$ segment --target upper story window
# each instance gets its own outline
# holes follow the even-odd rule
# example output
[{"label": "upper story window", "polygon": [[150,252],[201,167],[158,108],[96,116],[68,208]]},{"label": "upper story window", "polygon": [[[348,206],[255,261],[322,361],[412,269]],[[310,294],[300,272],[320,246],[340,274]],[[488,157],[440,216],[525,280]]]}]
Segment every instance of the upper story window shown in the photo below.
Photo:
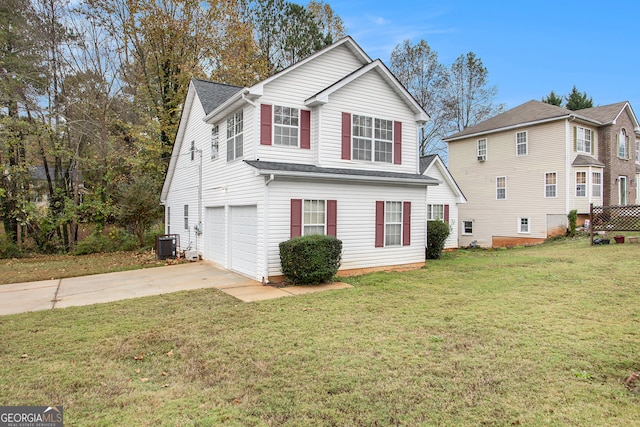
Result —
[{"label": "upper story window", "polygon": [[280,106],[274,106],[274,145],[292,146],[297,147],[299,144],[299,110],[295,108]]},{"label": "upper story window", "polygon": [[637,140],[636,143],[636,163],[639,163],[640,165],[640,140]]},{"label": "upper story window", "polygon": [[516,135],[516,155],[519,156],[524,156],[528,155],[528,138],[527,131],[522,131],[524,132],[517,132]]},{"label": "upper story window", "polygon": [[212,128],[211,135],[211,159],[214,159],[218,157],[219,145],[219,130],[218,125],[214,125]]},{"label": "upper story window", "polygon": [[486,160],[487,156],[487,140],[488,139],[484,138],[483,139],[479,139],[477,142],[477,157],[478,161],[482,161]]},{"label": "upper story window", "polygon": [[626,133],[626,130],[623,128],[617,136],[617,140],[618,156],[620,158],[625,159],[629,158],[629,138]]},{"label": "upper story window", "polygon": [[593,137],[593,133],[591,129],[580,127],[576,127],[576,151],[580,152],[589,153],[589,155],[592,151]]},{"label": "upper story window", "polygon": [[506,199],[506,176],[496,177],[496,199],[501,200],[502,200]]},{"label": "upper story window", "polygon": [[229,161],[243,157],[243,111],[241,110],[227,117],[227,161]]},{"label": "upper story window", "polygon": [[586,187],[587,181],[586,172],[582,171],[578,171],[577,173],[576,171],[576,197],[585,197],[586,195]]},{"label": "upper story window", "polygon": [[555,198],[557,195],[557,176],[556,172],[552,172],[548,173],[545,173],[545,198]]},{"label": "upper story window", "polygon": [[393,121],[359,115],[353,115],[352,124],[352,158],[355,160],[361,160],[391,163],[393,162]]},{"label": "upper story window", "polygon": [[191,161],[193,161],[195,157],[195,141],[191,141],[190,148],[190,157]]}]

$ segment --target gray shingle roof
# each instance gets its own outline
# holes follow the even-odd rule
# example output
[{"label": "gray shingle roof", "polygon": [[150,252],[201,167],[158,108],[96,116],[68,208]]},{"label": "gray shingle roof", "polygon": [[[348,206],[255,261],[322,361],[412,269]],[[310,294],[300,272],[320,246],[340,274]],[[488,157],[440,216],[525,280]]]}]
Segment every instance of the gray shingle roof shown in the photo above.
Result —
[{"label": "gray shingle roof", "polygon": [[532,100],[527,102],[487,120],[444,138],[445,141],[471,135],[519,125],[526,123],[558,119],[568,116],[573,112],[564,108],[541,102],[541,101]]},{"label": "gray shingle roof", "polygon": [[575,111],[576,114],[607,124],[612,123],[618,116],[627,103],[628,102],[624,101],[618,103],[579,110]]},{"label": "gray shingle roof", "polygon": [[314,165],[272,162],[256,160],[255,161],[245,160],[245,163],[262,171],[277,172],[283,172],[292,174],[324,176],[337,178],[346,177],[371,178],[380,181],[387,179],[390,181],[400,181],[413,182],[425,185],[437,185],[439,181],[426,175],[369,170],[333,168],[319,167]]},{"label": "gray shingle roof", "polygon": [[192,82],[195,88],[206,115],[208,114],[238,92],[244,88],[240,87],[193,78]]},{"label": "gray shingle roof", "polygon": [[577,155],[572,164],[572,166],[596,166],[605,167],[605,164],[591,157],[592,156],[585,155],[579,154],[581,155]]},{"label": "gray shingle roof", "polygon": [[432,163],[434,159],[437,155],[435,154],[429,154],[431,155],[426,155],[421,157],[420,160],[420,174],[424,173],[428,166]]}]

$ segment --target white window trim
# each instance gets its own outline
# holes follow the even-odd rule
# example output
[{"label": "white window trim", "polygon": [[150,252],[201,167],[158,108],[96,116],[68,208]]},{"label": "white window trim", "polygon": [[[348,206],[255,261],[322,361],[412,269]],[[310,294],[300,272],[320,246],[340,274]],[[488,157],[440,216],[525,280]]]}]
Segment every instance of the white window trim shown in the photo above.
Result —
[{"label": "white window trim", "polygon": [[[630,151],[629,142],[629,137],[626,133],[626,129],[622,128],[617,135],[618,140],[617,149],[617,157],[621,159],[629,159],[629,149]],[[621,156],[620,150],[621,146],[624,150],[624,154]]]},{"label": "white window trim", "polygon": [[[350,132],[351,136],[351,157],[354,161],[363,162],[368,162],[382,164],[394,164],[394,154],[395,121],[391,119],[364,114],[351,114],[351,128]],[[354,155],[354,138],[370,140],[371,145],[370,160],[357,159]],[[355,136],[353,131],[355,118],[357,116],[371,119],[371,136],[370,138],[359,136]],[[383,120],[391,123],[391,140],[376,139],[375,134],[376,127],[375,124],[376,120]],[[391,144],[391,153],[390,161],[386,161],[376,160],[376,140]]]},{"label": "white window trim", "polygon": [[[445,216],[444,209],[445,204],[428,204],[427,209],[427,219],[428,221],[433,220],[440,220],[444,221],[444,214]],[[434,217],[434,207],[437,207],[441,207],[442,218],[438,217],[438,218]]]},{"label": "white window trim", "polygon": [[[574,178],[575,186],[575,190],[574,197],[579,198],[587,197],[588,179],[587,171],[576,171],[575,174]],[[583,184],[579,184],[578,181],[578,174],[582,174],[583,172],[585,175],[585,179]],[[578,192],[578,185],[583,185],[584,187],[584,195],[579,195]]]},{"label": "white window trim", "polygon": [[[384,247],[399,247],[403,245],[403,236],[404,202],[402,201],[385,201],[384,220]],[[391,222],[387,220],[387,216],[389,212],[389,205],[391,203],[400,205],[400,217],[399,222]],[[399,229],[400,230],[398,243],[392,244],[388,242],[388,237],[389,235],[387,229],[388,225],[400,226]]]},{"label": "white window trim", "polygon": [[[591,197],[594,197],[601,198],[603,193],[603,185],[602,181],[603,177],[603,172],[601,171],[592,171],[591,176]],[[594,174],[598,174],[600,177],[600,183],[596,185],[593,178]],[[599,188],[599,195],[594,195],[594,190],[596,187]]]},{"label": "white window trim", "polygon": [[[624,206],[628,204],[628,199],[627,195],[628,189],[628,181],[626,176],[618,176],[618,204]],[[625,184],[624,187],[624,195],[622,192],[622,184],[623,180]],[[624,200],[621,199],[624,198]]]},{"label": "white window trim", "polygon": [[[234,112],[228,116],[226,120],[227,130],[227,135],[226,139],[227,147],[227,162],[231,162],[240,159],[244,158],[244,113],[243,108]],[[240,114],[242,114],[242,129],[239,133],[235,134],[235,129],[236,117]],[[241,138],[242,154],[238,156],[237,154],[237,146],[238,138]],[[233,118],[234,126],[233,134],[229,135],[229,120]],[[229,158],[229,145],[231,141],[233,145],[233,157]]]},{"label": "white window trim", "polygon": [[[327,203],[327,201],[323,199],[303,199],[302,216],[302,235],[321,234],[326,235]],[[322,202],[324,206],[323,215],[323,221],[320,223],[314,223],[310,222],[308,224],[305,220],[305,214],[307,205],[314,202]],[[306,227],[319,227],[322,226],[322,233],[306,233]]]},{"label": "white window trim", "polygon": [[195,142],[193,139],[190,144],[190,160],[193,161],[194,161],[195,157]]},{"label": "white window trim", "polygon": [[[518,234],[531,234],[531,222],[530,217],[518,217]],[[522,231],[522,221],[526,219],[526,231]]]},{"label": "white window trim", "polygon": [[[528,131],[520,131],[516,133],[515,137],[516,141],[516,147],[515,154],[516,152],[516,157],[521,157],[528,156]],[[525,135],[525,139],[524,144],[520,144],[518,141],[518,135],[521,135],[519,134],[523,134]],[[520,145],[524,145],[526,151],[522,154],[518,154],[518,149]]]},{"label": "white window trim", "polygon": [[184,229],[187,230],[189,229],[189,205],[187,204],[185,204],[183,208],[184,224]]},{"label": "white window trim", "polygon": [[[461,232],[462,235],[473,235],[474,229],[473,231],[474,225],[474,221],[472,220],[465,220],[461,221],[461,223],[462,227]],[[466,232],[465,222],[466,223],[471,223],[471,231],[470,233]]]},{"label": "white window trim", "polygon": [[[486,160],[488,156],[488,139],[486,138],[482,138],[477,140],[477,156],[479,161],[482,157],[485,161]],[[481,142],[484,142],[484,149],[481,149]]]},{"label": "white window trim", "polygon": [[[546,172],[544,176],[544,198],[557,198],[558,192],[558,176],[557,172],[553,171],[551,172]],[[547,184],[547,175],[549,175],[550,174],[554,174],[555,176],[555,184]],[[555,189],[555,195],[553,196],[548,196],[547,193],[547,187],[548,187],[552,185]]]},{"label": "white window trim", "polygon": [[[274,105],[272,109],[272,116],[271,121],[273,125],[272,128],[272,140],[274,146],[289,148],[300,148],[301,132],[301,109],[297,107],[293,107],[284,105]],[[296,126],[290,125],[280,124],[276,123],[276,108],[286,108],[293,109],[297,110],[297,120],[298,124]],[[282,144],[276,142],[276,128],[278,127],[292,129],[297,129],[296,145]]]},{"label": "white window trim", "polygon": [[211,160],[213,160],[219,157],[219,126],[217,125],[213,125],[211,131]]},{"label": "white window trim", "polygon": [[[591,129],[579,126],[576,126],[576,152],[591,154],[594,141],[594,133]],[[590,136],[589,143],[590,145],[588,151],[585,146],[587,141],[586,136],[587,130]],[[582,150],[580,147],[580,142],[582,142]],[[582,131],[582,139],[580,135]]]},{"label": "white window trim", "polygon": [[[505,176],[498,176],[496,177],[495,186],[495,194],[496,200],[506,200],[507,198],[507,177]],[[498,190],[500,189],[504,189],[504,198],[499,198],[498,195]],[[504,187],[498,187],[498,181],[500,178],[504,178]]]}]

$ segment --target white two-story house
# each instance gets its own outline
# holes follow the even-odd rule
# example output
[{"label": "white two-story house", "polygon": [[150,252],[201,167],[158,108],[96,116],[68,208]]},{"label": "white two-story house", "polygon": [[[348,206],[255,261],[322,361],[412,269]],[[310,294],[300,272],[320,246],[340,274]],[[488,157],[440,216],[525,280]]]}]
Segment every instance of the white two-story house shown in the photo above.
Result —
[{"label": "white two-story house", "polygon": [[427,189],[440,181],[421,174],[417,135],[419,128],[430,118],[380,60],[372,60],[349,36],[251,87],[240,88],[194,79],[190,85],[161,197],[166,213],[166,233],[180,235],[180,246],[198,251],[202,258],[265,283],[281,276],[279,243],[296,236],[319,233],[337,236],[344,244],[340,272],[406,266],[423,266],[425,257]]}]

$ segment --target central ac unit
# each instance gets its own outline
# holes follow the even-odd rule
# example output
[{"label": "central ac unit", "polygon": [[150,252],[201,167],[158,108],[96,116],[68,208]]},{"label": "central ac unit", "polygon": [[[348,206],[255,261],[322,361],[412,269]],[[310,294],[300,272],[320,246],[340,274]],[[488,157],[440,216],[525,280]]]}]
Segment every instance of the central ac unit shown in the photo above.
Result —
[{"label": "central ac unit", "polygon": [[478,161],[482,162],[486,160],[486,156],[484,155],[479,155],[477,158]]}]

